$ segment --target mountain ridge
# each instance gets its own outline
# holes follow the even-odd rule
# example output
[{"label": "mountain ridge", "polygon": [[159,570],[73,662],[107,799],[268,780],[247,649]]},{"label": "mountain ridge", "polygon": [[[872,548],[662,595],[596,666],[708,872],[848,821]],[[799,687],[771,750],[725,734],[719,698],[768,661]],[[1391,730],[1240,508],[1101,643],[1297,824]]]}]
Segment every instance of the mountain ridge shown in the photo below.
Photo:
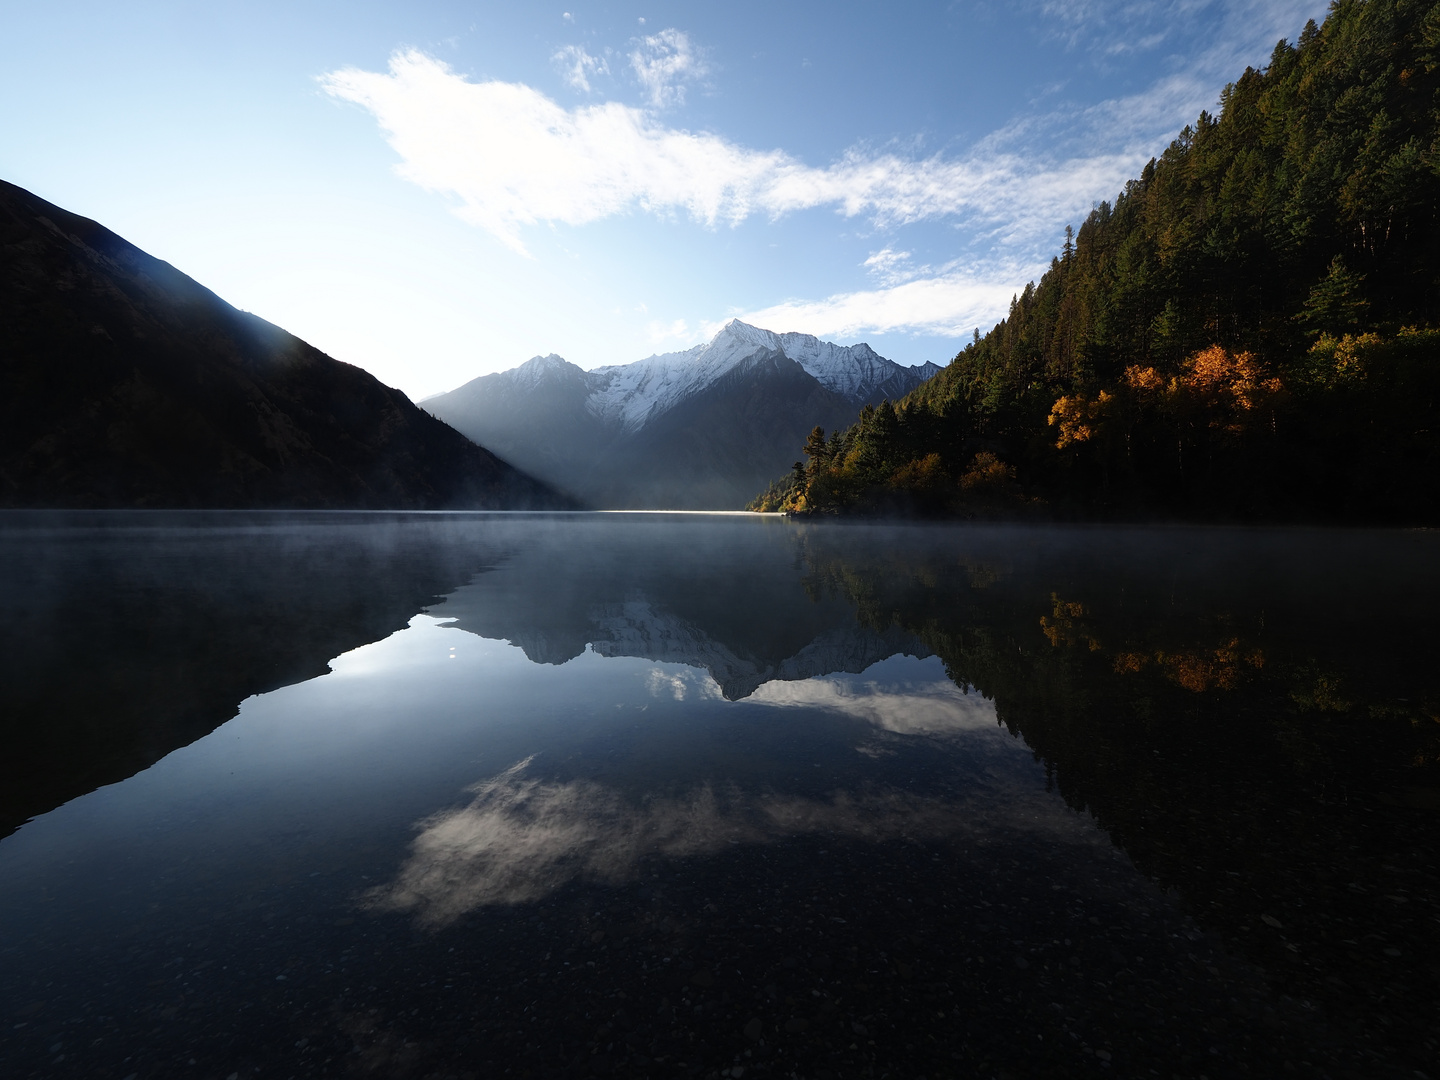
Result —
[{"label": "mountain ridge", "polygon": [[906,368],[877,354],[869,345],[840,346],[802,333],[779,334],[732,319],[708,341],[683,351],[653,355],[627,365],[610,365],[587,371],[557,355],[537,356],[508,370],[481,376],[447,393],[424,399],[423,406],[467,435],[492,447],[522,468],[597,505],[619,508],[740,508],[757,486],[788,465],[794,443],[781,437],[785,431],[802,438],[814,425],[830,426],[847,421],[857,407],[906,393],[942,369],[931,363]]},{"label": "mountain ridge", "polygon": [[571,502],[464,437],[361,369],[334,359],[277,326],[236,308],[173,266],[143,251],[97,222],[62,209],[11,183],[0,185],[0,506],[87,507],[262,507],[390,509],[565,507]]}]

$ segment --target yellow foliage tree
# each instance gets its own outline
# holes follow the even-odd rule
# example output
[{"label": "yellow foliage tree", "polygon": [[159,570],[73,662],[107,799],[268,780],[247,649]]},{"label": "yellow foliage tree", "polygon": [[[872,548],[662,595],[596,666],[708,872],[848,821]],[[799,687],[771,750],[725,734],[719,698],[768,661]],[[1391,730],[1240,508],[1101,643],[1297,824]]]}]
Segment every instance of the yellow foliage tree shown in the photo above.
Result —
[{"label": "yellow foliage tree", "polygon": [[894,472],[889,480],[890,486],[897,489],[917,492],[934,490],[944,485],[947,479],[940,454],[930,453],[924,457],[910,461]]},{"label": "yellow foliage tree", "polygon": [[1063,396],[1053,406],[1047,421],[1049,425],[1060,427],[1056,447],[1062,449],[1070,445],[1085,442],[1094,438],[1112,408],[1115,397],[1103,389],[1093,400],[1082,395]]},{"label": "yellow foliage tree", "polygon": [[1125,369],[1125,386],[1142,405],[1183,414],[1202,414],[1211,426],[1237,432],[1243,428],[1254,412],[1272,410],[1286,391],[1281,380],[1270,375],[1259,360],[1250,352],[1233,353],[1218,345],[1213,345],[1186,358],[1180,373],[1167,379],[1152,367],[1133,365]]},{"label": "yellow foliage tree", "polygon": [[984,501],[1002,501],[1017,497],[1020,490],[1016,482],[1015,470],[991,452],[981,452],[976,455],[960,480],[960,489],[970,499]]}]

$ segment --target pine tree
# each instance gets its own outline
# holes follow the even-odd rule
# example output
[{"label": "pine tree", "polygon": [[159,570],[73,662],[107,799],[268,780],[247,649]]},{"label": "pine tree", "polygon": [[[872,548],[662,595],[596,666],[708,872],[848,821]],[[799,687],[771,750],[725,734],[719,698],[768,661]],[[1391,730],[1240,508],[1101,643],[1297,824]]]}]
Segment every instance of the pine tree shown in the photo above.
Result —
[{"label": "pine tree", "polygon": [[1364,276],[1348,271],[1341,256],[1337,255],[1331,261],[1327,275],[1312,288],[1295,320],[1303,325],[1312,337],[1324,333],[1340,334],[1356,328],[1369,304],[1359,293]]}]

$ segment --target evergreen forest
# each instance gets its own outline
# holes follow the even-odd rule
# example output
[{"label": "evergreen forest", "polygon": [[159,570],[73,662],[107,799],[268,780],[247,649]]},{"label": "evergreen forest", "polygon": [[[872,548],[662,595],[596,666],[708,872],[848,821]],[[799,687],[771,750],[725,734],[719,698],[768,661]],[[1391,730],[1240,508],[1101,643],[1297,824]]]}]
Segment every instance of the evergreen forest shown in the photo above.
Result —
[{"label": "evergreen forest", "polygon": [[968,344],[942,372],[900,400],[866,407],[847,430],[813,430],[794,469],[754,500],[751,509],[820,513],[913,513],[929,515],[1433,523],[1440,519],[1440,4],[1428,0],[1335,0],[1323,24],[1307,23],[1296,42],[1280,41],[1263,70],[1248,69],[1223,91],[1216,116],[1204,111],[1113,200],[1096,206],[1038,280],[1013,298],[1007,317]]}]

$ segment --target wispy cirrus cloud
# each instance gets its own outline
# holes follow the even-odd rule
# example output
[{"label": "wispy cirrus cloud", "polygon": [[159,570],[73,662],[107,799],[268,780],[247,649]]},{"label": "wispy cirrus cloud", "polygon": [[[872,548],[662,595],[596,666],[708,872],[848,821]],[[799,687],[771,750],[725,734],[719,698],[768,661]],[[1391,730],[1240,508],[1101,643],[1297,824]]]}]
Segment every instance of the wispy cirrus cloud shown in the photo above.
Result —
[{"label": "wispy cirrus cloud", "polygon": [[1216,13],[1212,9],[1225,6],[1217,0],[1127,0],[1119,4],[1095,0],[1040,0],[1030,5],[1038,10],[1051,36],[1063,39],[1070,48],[1081,48],[1105,56],[1154,48],[1166,40],[1189,30],[1188,19],[1209,9],[1213,19]]},{"label": "wispy cirrus cloud", "polygon": [[704,77],[710,71],[685,32],[671,28],[640,39],[630,56],[630,65],[645,92],[652,107],[662,108],[683,105],[688,85]]},{"label": "wispy cirrus cloud", "polygon": [[926,271],[929,267],[917,268],[911,262],[911,253],[886,247],[870,255],[863,263],[865,269],[887,286],[898,284],[912,279],[919,274]]},{"label": "wispy cirrus cloud", "polygon": [[1101,68],[1124,64],[1132,54],[1174,48],[1166,73],[1132,93],[1086,104],[1063,101],[1063,89],[1057,88],[1055,100],[1039,103],[993,133],[977,148],[1049,145],[1054,153],[1066,155],[1079,146],[1144,146],[1157,153],[1167,138],[1205,109],[1214,109],[1223,86],[1238,77],[1246,65],[1263,65],[1276,41],[1295,38],[1308,18],[1324,18],[1326,0],[1124,0],[1120,3],[1085,0],[1031,0],[1052,35],[1093,56]]},{"label": "wispy cirrus cloud", "polygon": [[782,150],[750,149],[716,134],[666,127],[651,111],[613,102],[567,109],[526,84],[470,80],[424,52],[410,50],[393,55],[387,73],[348,68],[322,76],[321,85],[331,96],[363,106],[375,116],[401,159],[399,174],[428,190],[458,197],[460,217],[491,232],[514,250],[524,252],[522,228],[540,223],[582,225],[637,210],[659,213],[682,211],[706,226],[827,207],[847,217],[866,215],[877,227],[893,227],[937,216],[964,220],[998,240],[1015,240],[1040,220],[1050,229],[1089,201],[1092,192],[1112,190],[1144,160],[1136,151],[1102,154],[1047,165],[1021,153],[1001,152],[961,159],[925,158],[852,150],[827,167],[810,166]]},{"label": "wispy cirrus cloud", "polygon": [[552,56],[552,63],[560,73],[566,85],[576,90],[587,93],[592,92],[591,77],[610,74],[608,62],[603,56],[596,56],[590,53],[581,46],[567,45],[556,51]]}]

